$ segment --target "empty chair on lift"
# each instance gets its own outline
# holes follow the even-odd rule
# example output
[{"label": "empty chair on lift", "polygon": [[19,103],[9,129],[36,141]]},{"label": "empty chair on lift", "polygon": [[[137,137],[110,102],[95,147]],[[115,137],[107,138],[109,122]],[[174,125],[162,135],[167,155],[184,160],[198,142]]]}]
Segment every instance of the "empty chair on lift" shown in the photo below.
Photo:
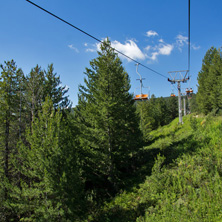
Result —
[{"label": "empty chair on lift", "polygon": [[140,95],[136,95],[134,98],[134,100],[148,100],[148,94],[138,94]]}]

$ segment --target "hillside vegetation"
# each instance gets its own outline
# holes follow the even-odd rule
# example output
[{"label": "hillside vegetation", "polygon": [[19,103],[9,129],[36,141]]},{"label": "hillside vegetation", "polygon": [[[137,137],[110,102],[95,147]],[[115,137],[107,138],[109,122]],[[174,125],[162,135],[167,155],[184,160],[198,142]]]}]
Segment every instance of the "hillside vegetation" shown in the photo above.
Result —
[{"label": "hillside vegetation", "polygon": [[[98,211],[90,216],[87,221],[125,221],[135,221],[139,222],[150,221],[222,221],[222,183],[221,179],[222,171],[222,154],[221,150],[222,136],[222,117],[214,117],[209,115],[208,117],[185,116],[183,125],[178,125],[178,119],[176,119],[168,125],[160,128],[150,133],[150,144],[144,147],[141,151],[146,159],[146,162],[135,177],[133,185],[110,201],[105,203]],[[136,183],[144,178],[142,183]]]},{"label": "hillside vegetation", "polygon": [[122,64],[121,60],[111,47],[111,42],[107,38],[98,52],[98,57],[89,62],[90,67],[85,69],[84,84],[79,86],[78,99],[78,104],[75,108],[71,108],[71,102],[67,96],[68,88],[61,85],[60,77],[54,72],[53,63],[43,70],[38,64],[27,74],[23,73],[22,69],[18,68],[14,60],[6,61],[0,65],[1,72],[0,81],[0,221],[68,222],[81,221],[115,222],[138,221],[222,221],[221,194],[222,155],[221,150],[222,120],[220,116],[222,112],[222,89],[221,85],[222,71],[222,55],[220,49],[211,48],[206,54],[201,70],[198,75],[198,90],[197,94],[185,99],[188,112],[204,113],[201,117],[191,114],[183,118],[184,124],[178,125],[177,97],[157,98],[153,94],[149,100],[135,102],[130,91],[130,79]]}]

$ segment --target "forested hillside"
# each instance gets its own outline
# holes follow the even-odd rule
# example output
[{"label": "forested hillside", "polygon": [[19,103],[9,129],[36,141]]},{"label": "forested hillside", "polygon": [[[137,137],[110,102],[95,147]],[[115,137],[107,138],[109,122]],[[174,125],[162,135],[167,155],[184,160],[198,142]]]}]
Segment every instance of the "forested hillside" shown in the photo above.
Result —
[{"label": "forested hillside", "polygon": [[13,60],[2,63],[0,81],[0,221],[113,221],[221,221],[222,194],[221,177],[222,173],[221,150],[222,121],[221,117],[222,97],[221,85],[222,65],[220,49],[211,48],[204,58],[202,68],[198,75],[198,93],[185,103],[192,113],[183,117],[183,125],[178,124],[178,97],[157,98],[153,95],[148,101],[133,101],[133,95],[129,93],[130,87],[130,79],[118,56],[111,47],[108,38],[102,45],[97,57],[91,61],[85,71],[84,84],[80,85],[78,95],[79,99],[77,107],[72,108],[67,94],[68,90],[62,86],[59,75],[55,72],[52,64],[45,69],[37,65],[26,75]]},{"label": "forested hillside", "polygon": [[184,124],[178,127],[178,118],[168,125],[153,131],[150,135],[150,145],[144,147],[139,151],[143,154],[144,162],[143,167],[140,168],[134,178],[132,186],[127,187],[127,189],[110,201],[108,201],[89,218],[89,221],[136,221],[140,222],[145,221],[221,221],[222,217],[221,211],[222,201],[221,202],[222,195],[221,162],[222,158],[221,149],[222,121],[221,117],[197,117],[187,116],[184,120]]}]

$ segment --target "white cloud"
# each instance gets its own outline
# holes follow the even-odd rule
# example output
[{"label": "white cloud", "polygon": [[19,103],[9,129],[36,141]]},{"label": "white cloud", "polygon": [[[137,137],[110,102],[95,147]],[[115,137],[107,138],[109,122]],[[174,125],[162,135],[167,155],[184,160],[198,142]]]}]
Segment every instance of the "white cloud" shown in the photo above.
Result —
[{"label": "white cloud", "polygon": [[176,36],[176,40],[179,44],[183,44],[186,43],[187,45],[188,41],[188,37],[186,36],[184,36],[180,34]]},{"label": "white cloud", "polygon": [[200,46],[195,46],[195,44],[193,44],[192,43],[191,48],[195,50],[199,50],[200,48]]},{"label": "white cloud", "polygon": [[151,58],[150,56],[149,58],[154,61],[157,60],[157,56],[159,55],[158,52],[154,52],[151,54]]},{"label": "white cloud", "polygon": [[[176,42],[175,44],[177,48],[181,51],[182,51],[182,47],[185,45],[188,45],[188,37],[184,36],[180,34],[176,36]],[[201,49],[200,48],[200,46],[196,46],[196,45],[191,43],[191,48],[195,50]]]},{"label": "white cloud", "polygon": [[149,37],[154,36],[158,36],[158,33],[156,31],[150,30],[146,32],[146,36]]},{"label": "white cloud", "polygon": [[159,54],[162,55],[170,55],[173,49],[173,45],[169,44],[163,45],[162,43],[159,48]]},{"label": "white cloud", "polygon": [[84,46],[89,48],[86,48],[86,52],[95,52],[100,51],[100,49],[101,43],[90,44],[86,43],[85,42]]},{"label": "white cloud", "polygon": [[146,48],[145,46],[145,50],[148,51],[152,48],[151,47],[149,44]]},{"label": "white cloud", "polygon": [[87,48],[86,51],[87,52],[96,52],[96,49],[91,48]]},{"label": "white cloud", "polygon": [[115,41],[111,42],[111,46],[119,51],[132,58],[133,59],[139,59],[144,60],[146,58],[146,54],[144,54],[133,40],[129,40],[127,41],[123,44],[117,41]]},{"label": "white cloud", "polygon": [[173,44],[165,44],[161,43],[155,46],[156,47],[151,47],[152,50],[151,55],[152,56],[149,56],[150,59],[154,61],[156,61],[158,56],[161,55],[165,55],[169,56],[171,53],[174,47]]},{"label": "white cloud", "polygon": [[184,36],[180,34],[176,36],[176,44],[175,44],[180,51],[182,51],[182,47],[184,46],[185,43],[187,46],[188,42],[188,37]]},{"label": "white cloud", "polygon": [[77,53],[79,53],[79,51],[75,46],[74,48],[73,44],[68,45],[69,48],[73,50]]},{"label": "white cloud", "polygon": [[[175,41],[171,43],[169,43],[165,42],[163,38],[153,39],[152,43],[143,48],[139,48],[135,39],[128,40],[123,43],[120,42],[116,40],[115,41],[111,41],[111,45],[112,47],[126,55],[135,60],[143,60],[147,59],[151,61],[157,61],[159,56],[167,56],[171,55],[174,49],[177,49],[181,51],[184,46],[188,44],[188,37],[187,37],[180,34],[175,37]],[[101,43],[90,44],[86,43],[84,45],[86,48],[86,52],[93,52],[100,51],[100,49]],[[154,31],[151,30],[147,32],[147,36],[159,36],[157,35],[159,34]],[[194,50],[197,50],[201,47],[191,44],[191,48]],[[120,54],[119,55],[120,57],[125,58],[127,58]],[[106,39],[102,39],[103,42]],[[130,58],[126,60],[130,61]]]},{"label": "white cloud", "polygon": [[95,44],[96,48],[97,51],[101,51],[101,43],[97,43]]}]

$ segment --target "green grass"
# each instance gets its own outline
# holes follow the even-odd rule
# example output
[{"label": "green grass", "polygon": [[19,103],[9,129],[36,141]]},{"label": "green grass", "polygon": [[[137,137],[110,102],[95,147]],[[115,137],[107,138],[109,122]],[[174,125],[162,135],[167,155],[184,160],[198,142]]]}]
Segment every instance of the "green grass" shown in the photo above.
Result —
[{"label": "green grass", "polygon": [[127,189],[110,201],[105,203],[101,208],[92,213],[88,221],[113,221],[117,222],[134,221],[140,222],[153,221],[213,221],[222,221],[222,124],[222,117],[210,117],[212,116],[198,118],[190,116],[185,116],[183,125],[178,125],[178,118],[171,123],[150,133],[150,140],[149,144],[141,149],[141,153],[144,159],[147,158],[147,161],[142,161],[143,165],[138,169],[136,174],[131,176],[134,183],[130,185],[132,189]]}]

